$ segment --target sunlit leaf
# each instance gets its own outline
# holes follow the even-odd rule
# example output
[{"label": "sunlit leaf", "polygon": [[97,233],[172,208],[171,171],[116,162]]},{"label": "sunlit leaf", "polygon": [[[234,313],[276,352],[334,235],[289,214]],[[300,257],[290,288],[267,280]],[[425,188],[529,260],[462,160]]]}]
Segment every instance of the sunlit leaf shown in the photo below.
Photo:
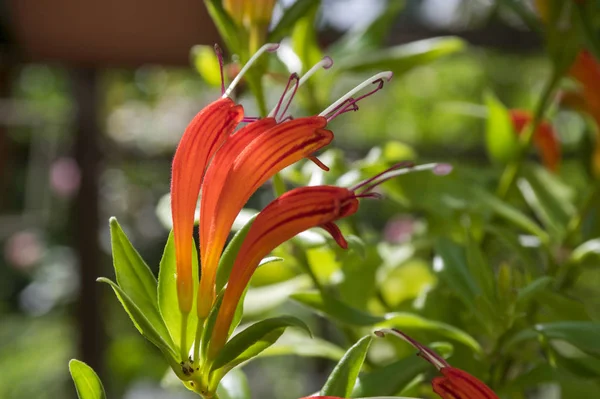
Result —
[{"label": "sunlit leaf", "polygon": [[266,357],[292,355],[304,357],[313,357],[324,358],[336,361],[339,361],[345,353],[344,349],[332,343],[320,338],[314,337],[309,337],[305,334],[299,333],[293,330],[286,330],[282,337],[277,340],[274,344],[263,351],[256,357]]},{"label": "sunlit leaf", "polygon": [[268,42],[278,42],[290,34],[299,19],[303,17],[315,7],[319,5],[320,1],[318,0],[298,0],[285,10],[281,18],[277,24],[269,34],[268,37]]},{"label": "sunlit leaf", "polygon": [[493,161],[501,164],[505,164],[517,157],[519,153],[519,146],[518,137],[514,130],[510,116],[508,111],[500,101],[491,92],[487,92],[484,99],[488,109],[488,115],[486,127],[486,146],[489,157]]},{"label": "sunlit leaf", "polygon": [[286,328],[291,327],[298,327],[310,334],[310,331],[307,325],[298,318],[288,316],[262,320],[250,326],[230,339],[221,350],[212,364],[211,370],[225,369],[218,372],[221,374],[239,364],[251,359],[270,346],[282,335]]},{"label": "sunlit leaf", "polygon": [[117,284],[106,278],[98,278],[97,281],[109,284],[113,289],[118,299],[121,303],[140,333],[160,349],[167,355],[174,359],[176,358],[176,350],[166,327],[161,318],[158,325],[149,320],[136,304],[132,300]]},{"label": "sunlit leaf", "polygon": [[460,51],[465,48],[465,42],[459,38],[453,37],[440,37],[436,38],[426,39],[374,51],[363,53],[356,53],[353,57],[349,57],[337,64],[337,71],[342,71],[363,72],[377,70],[391,70],[397,77],[414,68],[428,64],[440,58]]},{"label": "sunlit leaf", "polygon": [[369,335],[362,338],[349,349],[344,356],[338,363],[333,370],[321,390],[320,395],[326,396],[349,397],[351,394],[357,378],[367,354],[368,349],[373,337]]},{"label": "sunlit leaf", "polygon": [[[173,233],[171,232],[167,241],[160,264],[158,287],[158,303],[160,312],[174,342],[177,347],[181,347],[181,336],[182,318],[177,297],[176,266],[175,248],[174,244]],[[198,321],[196,309],[196,297],[198,288],[198,261],[196,247],[192,246],[193,250],[192,255],[192,279],[194,283],[193,291],[194,295],[192,303],[192,308],[188,316],[186,347],[184,352],[188,353],[193,341]]]},{"label": "sunlit leaf", "polygon": [[69,369],[76,388],[79,399],[105,399],[106,397],[103,386],[99,378],[92,368],[86,364],[78,360],[74,359],[69,362]]},{"label": "sunlit leaf", "polygon": [[534,329],[550,339],[557,339],[566,341],[583,351],[593,356],[600,357],[600,327],[600,323],[596,322],[576,321],[563,321],[559,322],[539,324]]}]

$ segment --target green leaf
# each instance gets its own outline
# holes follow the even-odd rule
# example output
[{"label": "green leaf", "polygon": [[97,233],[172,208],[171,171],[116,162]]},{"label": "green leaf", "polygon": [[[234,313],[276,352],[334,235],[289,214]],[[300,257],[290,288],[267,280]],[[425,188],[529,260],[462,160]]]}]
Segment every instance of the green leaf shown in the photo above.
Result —
[{"label": "green leaf", "polygon": [[574,249],[568,261],[575,264],[579,264],[591,256],[600,257],[600,239],[597,238],[586,241]]},{"label": "green leaf", "polygon": [[486,126],[486,146],[488,154],[491,160],[502,165],[506,164],[517,157],[519,153],[519,146],[517,133],[515,132],[509,112],[499,100],[490,92],[485,93],[485,100],[488,110],[488,116]]},{"label": "green leaf", "polygon": [[517,181],[518,186],[525,200],[550,233],[550,237],[559,242],[566,233],[568,223],[575,212],[575,208],[568,198],[568,194],[564,193],[568,189],[554,176],[540,167],[531,165],[522,169],[523,178]]},{"label": "green leaf", "polygon": [[289,35],[296,24],[300,19],[307,15],[307,14],[313,7],[317,7],[321,1],[317,0],[298,0],[285,10],[279,22],[278,23],[269,34],[267,41],[272,43],[281,41],[284,38]]},{"label": "green leaf", "polygon": [[234,263],[238,253],[249,230],[256,217],[254,214],[234,236],[229,243],[223,253],[220,259],[217,271],[216,282],[216,292],[220,292],[228,281]]},{"label": "green leaf", "polygon": [[275,197],[278,197],[284,194],[287,190],[287,188],[284,180],[280,173],[276,173],[273,177],[272,184],[273,182],[273,189]]},{"label": "green leaf", "polygon": [[537,236],[543,244],[547,244],[549,241],[549,235],[532,220],[519,210],[480,188],[474,187],[470,187],[469,191],[473,199],[480,202],[480,203],[488,208],[498,216],[532,234]]},{"label": "green leaf", "polygon": [[[137,308],[165,344],[170,348],[176,348],[159,310],[158,305],[157,282],[152,272],[132,245],[115,218],[110,218],[110,227],[112,251],[118,289],[124,293],[129,301]],[[110,282],[114,290],[116,284]],[[106,282],[111,280],[98,280]]]},{"label": "green leaf", "polygon": [[[171,231],[166,244],[160,264],[158,287],[158,304],[160,312],[165,323],[177,348],[181,347],[181,339],[182,315],[179,309],[177,293],[175,248],[174,243],[173,232]],[[194,285],[193,290],[194,294],[192,304],[192,308],[188,316],[187,324],[186,343],[185,353],[188,353],[193,341],[198,321],[196,309],[196,297],[198,289],[198,265],[197,252],[195,246],[193,246],[192,259],[192,277]]]},{"label": "green leaf", "polygon": [[[304,71],[307,71],[313,65],[320,61],[323,56],[318,43],[317,32],[315,28],[316,17],[319,6],[319,2],[313,2],[302,17],[297,20],[293,28],[292,37],[291,35],[293,49],[302,62]],[[309,90],[312,86],[311,80],[306,83]]]},{"label": "green leaf", "polygon": [[552,277],[546,276],[542,276],[533,281],[526,286],[519,290],[517,298],[517,304],[524,304],[530,299],[536,296],[540,292],[546,289],[554,280]]},{"label": "green leaf", "polygon": [[315,357],[328,359],[338,361],[344,356],[345,352],[341,347],[322,339],[314,337],[312,338],[292,330],[287,330],[279,340],[271,346],[260,353],[257,357],[269,357],[276,356],[293,355],[305,357]]},{"label": "green leaf", "polygon": [[453,37],[442,37],[436,38],[421,40],[380,50],[363,53],[356,53],[353,57],[349,57],[341,62],[337,62],[337,72],[345,71],[360,72],[378,70],[389,70],[393,72],[395,76],[399,76],[414,68],[428,64],[440,58],[460,51],[465,48],[465,42],[459,38]]},{"label": "green leaf", "polygon": [[328,294],[325,299],[318,291],[308,291],[306,292],[301,292],[290,295],[292,299],[315,310],[325,316],[329,316],[338,321],[345,324],[357,326],[370,326],[385,320],[382,316],[375,316],[351,307]]},{"label": "green leaf", "polygon": [[362,338],[349,349],[344,356],[335,367],[328,378],[319,394],[325,396],[349,397],[356,383],[357,378],[364,362],[369,347],[373,337],[369,335]]},{"label": "green leaf", "polygon": [[535,326],[535,330],[550,339],[556,339],[563,340],[573,345],[583,351],[593,356],[600,357],[600,323],[596,322],[578,321],[562,321],[560,322],[539,324]]},{"label": "green leaf", "polygon": [[106,399],[104,388],[99,378],[92,368],[83,362],[72,358],[69,363],[69,369],[76,388],[79,399]]},{"label": "green leaf", "polygon": [[136,304],[141,309],[149,312],[158,313],[157,302],[157,281],[150,269],[132,245],[115,218],[113,216],[110,221],[111,242],[114,268],[115,270],[117,283],[121,288]]},{"label": "green leaf", "polygon": [[243,371],[239,369],[235,369],[230,372],[221,380],[217,390],[217,396],[221,399],[251,399],[250,389],[247,378]]},{"label": "green leaf", "polygon": [[475,308],[475,298],[480,294],[480,290],[472,276],[468,268],[464,249],[460,246],[447,238],[441,237],[435,241],[435,250],[439,257],[434,258],[434,270],[438,273],[451,290],[460,297],[467,306],[474,310]]},{"label": "green leaf", "polygon": [[177,359],[176,350],[165,325],[161,322],[158,326],[153,324],[132,300],[116,283],[106,278],[101,277],[96,281],[109,284],[113,289],[118,299],[121,303],[140,333],[156,346],[163,351],[164,354],[169,356],[173,359]]},{"label": "green leaf", "polygon": [[290,316],[279,317],[266,319],[253,324],[230,339],[219,353],[212,365],[212,370],[216,370],[223,367],[230,369],[243,362],[256,356],[265,349],[272,345],[283,333],[287,327],[298,327],[310,334],[310,330],[306,324],[298,318]]},{"label": "green leaf", "polygon": [[190,55],[193,66],[207,84],[216,87],[221,85],[221,78],[219,62],[214,49],[212,46],[204,45],[194,45],[191,50]]},{"label": "green leaf", "polygon": [[391,396],[395,395],[399,392],[416,377],[430,368],[427,362],[421,361],[412,357],[401,359],[385,366],[378,368],[373,372],[360,375],[354,388],[350,396],[354,398],[362,397],[385,396]]},{"label": "green leaf", "polygon": [[565,295],[548,290],[538,291],[535,299],[540,305],[547,309],[547,312],[554,316],[554,318],[558,319],[574,321],[588,321],[590,318],[585,306],[581,301],[568,297]]},{"label": "green leaf", "polygon": [[391,313],[386,315],[386,321],[378,324],[377,327],[390,327],[397,328],[401,330],[424,331],[432,332],[446,338],[452,339],[465,345],[478,354],[482,354],[483,350],[480,344],[470,335],[464,331],[453,326],[445,323],[433,320],[427,319],[419,315],[405,312]]},{"label": "green leaf", "polygon": [[204,328],[202,331],[200,349],[200,354],[202,359],[208,359],[208,350],[215,323],[217,319],[220,307],[223,300],[224,290],[221,290],[216,299],[206,320],[204,324]]},{"label": "green leaf", "polygon": [[485,255],[481,247],[473,235],[470,229],[466,229],[466,256],[468,268],[475,281],[477,286],[480,287],[483,297],[482,299],[488,303],[491,308],[491,303],[495,303],[496,297],[496,281],[493,269]]},{"label": "green leaf", "polygon": [[222,0],[204,0],[205,4],[210,15],[213,21],[230,52],[235,53],[239,53],[245,50],[242,45],[241,40],[244,35],[242,35],[242,31],[232,19],[222,6]]}]

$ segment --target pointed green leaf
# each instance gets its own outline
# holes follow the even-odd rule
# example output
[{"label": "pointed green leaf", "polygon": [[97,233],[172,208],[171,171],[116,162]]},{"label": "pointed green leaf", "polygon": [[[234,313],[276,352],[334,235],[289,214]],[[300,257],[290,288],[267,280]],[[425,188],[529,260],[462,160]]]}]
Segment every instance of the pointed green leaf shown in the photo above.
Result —
[{"label": "pointed green leaf", "polygon": [[110,227],[113,261],[117,283],[124,292],[135,302],[137,306],[144,310],[153,308],[157,310],[157,281],[150,269],[132,245],[115,218],[110,218]]},{"label": "pointed green leaf", "polygon": [[349,397],[356,383],[357,378],[364,362],[369,347],[372,340],[370,335],[362,338],[349,349],[341,360],[335,367],[320,392],[320,395],[326,396]]},{"label": "pointed green leaf", "polygon": [[519,153],[519,144],[517,135],[513,126],[509,112],[493,93],[487,92],[484,99],[488,109],[488,115],[486,127],[486,144],[488,155],[492,161],[503,165],[516,158]]},{"label": "pointed green leaf", "polygon": [[99,378],[92,368],[83,362],[73,359],[69,363],[69,369],[76,388],[79,399],[106,399],[105,391]]},{"label": "pointed green leaf", "polygon": [[600,357],[600,323],[596,322],[578,321],[565,321],[561,322],[537,324],[534,329],[550,339],[558,339],[566,341],[583,351],[593,356]]},{"label": "pointed green leaf", "polygon": [[212,365],[212,370],[217,370],[221,368],[231,369],[237,365],[256,356],[265,349],[272,345],[283,333],[287,327],[298,327],[304,330],[310,334],[310,331],[304,322],[297,318],[288,316],[266,319],[254,324],[237,334],[228,341],[219,353]]},{"label": "pointed green leaf", "polygon": [[[181,339],[182,315],[179,309],[177,293],[176,270],[176,263],[173,233],[171,231],[166,244],[160,264],[158,287],[158,304],[160,313],[166,325],[177,348],[181,348]],[[194,284],[193,291],[194,295],[192,303],[192,308],[188,316],[187,324],[186,347],[185,353],[188,353],[193,341],[198,321],[196,309],[196,297],[198,289],[198,265],[197,252],[195,246],[193,246],[192,261],[192,276]]]},{"label": "pointed green leaf", "polygon": [[241,38],[246,37],[242,35],[241,29],[233,20],[223,7],[221,0],[204,0],[205,4],[212,19],[226,45],[231,53],[238,53],[244,50],[242,47]]},{"label": "pointed green leaf", "polygon": [[294,2],[291,6],[284,11],[282,16],[278,23],[268,35],[268,42],[278,42],[290,34],[297,21],[306,15],[313,7],[317,6],[321,2],[318,0],[299,0]]},{"label": "pointed green leaf", "polygon": [[388,365],[378,368],[372,372],[360,375],[350,397],[356,398],[361,397],[384,396],[392,396],[399,392],[416,377],[430,368],[427,362],[421,361],[411,356],[411,357],[398,360]]},{"label": "pointed green leaf", "polygon": [[472,276],[467,265],[466,256],[463,248],[451,240],[442,237],[435,241],[435,248],[436,252],[439,256],[434,259],[434,270],[438,273],[451,290],[461,298],[466,305],[474,309],[474,299],[480,294],[480,290]]},{"label": "pointed green leaf", "polygon": [[465,42],[459,38],[453,37],[440,37],[429,39],[421,40],[401,45],[390,47],[380,50],[363,53],[356,53],[353,57],[349,57],[341,62],[337,63],[337,71],[343,71],[362,72],[378,70],[389,70],[393,72],[395,76],[399,76],[414,68],[428,64],[440,58],[460,51],[465,48]]},{"label": "pointed green leaf", "polygon": [[550,233],[550,236],[556,240],[560,240],[565,235],[568,223],[575,212],[573,204],[569,202],[567,191],[568,190],[560,180],[539,166],[529,165],[529,167],[522,168],[523,177],[517,181],[518,186],[525,200]]},{"label": "pointed green leaf", "polygon": [[216,279],[216,292],[220,292],[227,282],[237,255],[250,228],[256,217],[256,214],[250,218],[240,230],[236,233],[227,246],[222,255],[219,262]]},{"label": "pointed green leaf", "polygon": [[524,304],[530,299],[536,296],[536,294],[546,289],[554,280],[552,277],[547,276],[543,276],[536,279],[530,283],[526,286],[519,290],[517,298],[517,304]]},{"label": "pointed green leaf", "polygon": [[350,325],[361,326],[370,326],[385,320],[383,317],[373,315],[351,307],[337,299],[329,295],[325,299],[318,291],[308,291],[306,292],[301,292],[290,295],[292,299],[315,310],[322,315],[329,316],[342,323]]},{"label": "pointed green leaf", "polygon": [[518,209],[510,205],[491,194],[479,188],[470,186],[469,192],[473,199],[479,202],[483,205],[487,207],[498,216],[532,234],[537,236],[543,244],[547,244],[549,240],[549,235],[532,220]]},{"label": "pointed green leaf", "polygon": [[209,314],[204,324],[204,329],[202,330],[200,350],[201,358],[206,360],[208,357],[208,350],[211,338],[218,314],[223,298],[224,294],[224,290],[221,290],[217,297]]},{"label": "pointed green leaf", "polygon": [[154,324],[153,324],[132,300],[117,284],[110,280],[105,278],[98,278],[97,281],[109,284],[113,289],[118,299],[121,303],[140,333],[167,355],[176,360],[176,349],[164,324],[158,327],[164,332],[160,333]]},{"label": "pointed green leaf", "polygon": [[216,87],[220,86],[221,80],[219,63],[213,47],[206,45],[194,45],[192,48],[190,53],[192,64],[196,70],[204,80],[208,84]]},{"label": "pointed green leaf", "polygon": [[161,337],[168,347],[175,348],[173,341],[160,313],[158,306],[157,281],[150,269],[132,245],[115,218],[110,218],[111,243],[113,258],[113,262],[118,286],[126,295],[129,300],[135,305],[153,327],[153,328]]}]

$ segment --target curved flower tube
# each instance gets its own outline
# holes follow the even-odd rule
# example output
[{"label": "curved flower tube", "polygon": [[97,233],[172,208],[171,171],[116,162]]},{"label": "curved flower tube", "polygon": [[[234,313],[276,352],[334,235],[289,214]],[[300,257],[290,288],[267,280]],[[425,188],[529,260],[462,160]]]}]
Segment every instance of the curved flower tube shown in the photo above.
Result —
[{"label": "curved flower tube", "polygon": [[448,362],[431,349],[421,344],[402,332],[396,329],[383,329],[375,332],[377,336],[382,337],[386,334],[390,334],[400,338],[419,350],[419,355],[437,368],[441,372],[443,376],[434,378],[432,382],[433,390],[437,394],[443,399],[500,399],[488,386],[478,379],[465,371],[450,366]]},{"label": "curved flower tube", "polygon": [[228,98],[223,98],[211,103],[197,114],[186,129],[176,150],[172,166],[171,195],[171,205],[177,265],[177,288],[180,312],[187,315],[191,310],[193,298],[192,263],[192,254],[194,215],[199,194],[206,168],[211,158],[243,118],[243,108]]},{"label": "curved flower tube", "polygon": [[221,253],[236,216],[255,191],[268,180],[284,168],[312,154],[330,143],[333,138],[333,133],[323,128],[328,124],[324,117],[315,116],[297,119],[277,124],[273,118],[267,118],[250,124],[231,137],[218,152],[208,169],[201,199],[201,219],[200,224],[202,277],[198,299],[198,309],[199,317],[204,318],[208,315],[215,296],[215,282],[217,267]]},{"label": "curved flower tube", "polygon": [[333,232],[333,237],[341,247],[346,248],[347,244],[334,221],[352,214],[358,210],[358,202],[357,195],[349,189],[331,186],[313,186],[299,188],[289,191],[273,201],[259,213],[252,225],[241,247],[233,267],[213,331],[209,349],[209,357],[213,358],[225,344],[229,335],[229,329],[240,298],[261,260],[276,247],[303,231],[318,226],[325,227],[329,232]]}]

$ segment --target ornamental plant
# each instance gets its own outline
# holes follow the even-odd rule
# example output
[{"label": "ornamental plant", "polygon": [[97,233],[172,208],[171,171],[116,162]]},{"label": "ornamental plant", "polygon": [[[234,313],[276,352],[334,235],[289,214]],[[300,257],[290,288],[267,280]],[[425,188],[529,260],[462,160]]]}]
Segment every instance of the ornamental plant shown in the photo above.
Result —
[{"label": "ornamental plant", "polygon": [[[494,169],[489,176],[442,162],[422,162],[395,142],[350,165],[344,152],[330,148],[336,136],[336,123],[375,101],[394,76],[465,48],[465,42],[456,38],[441,38],[384,49],[379,46],[391,18],[385,13],[366,28],[338,40],[325,56],[312,29],[320,2],[298,0],[273,24],[274,1],[204,1],[229,53],[237,56],[238,63],[228,63],[219,46],[192,49],[193,64],[207,81],[217,72],[221,96],[200,110],[185,129],[173,157],[170,188],[172,231],[166,243],[157,280],[114,218],[109,221],[116,282],[102,277],[97,280],[109,284],[138,331],[162,353],[172,378],[202,398],[247,398],[230,390],[226,380],[246,381],[240,368],[261,357],[289,354],[327,358],[336,364],[318,393],[307,391],[305,397],[336,398],[394,397],[458,399],[544,398],[547,385],[571,398],[599,390],[600,325],[577,280],[598,260],[598,133],[598,26],[597,9],[588,1],[536,1],[536,10],[511,1],[498,1],[497,6],[516,13],[545,39],[551,72],[532,110],[505,106],[490,89],[484,94],[485,148]],[[243,303],[254,291],[251,280],[260,267],[290,259],[300,265],[302,284],[287,286],[282,301],[291,299],[321,316],[344,334],[343,345],[312,336],[307,321],[293,315],[263,316],[249,324]],[[594,143],[588,155],[579,159],[587,173],[583,191],[579,196],[562,175],[565,163],[560,132],[554,121],[556,110],[569,108],[590,116],[587,132]],[[422,215],[428,234],[411,233],[411,241],[389,247],[378,241],[379,235],[355,222],[366,208],[375,213],[389,206]],[[402,258],[428,261],[439,282],[405,281],[421,287],[413,307],[391,303],[385,284]],[[80,399],[106,397],[99,378],[86,364],[73,359],[70,368]],[[273,187],[272,201],[235,228],[251,198],[268,183]],[[339,77],[368,72],[371,76],[334,101],[329,97]],[[285,73],[273,66],[276,51],[292,53],[302,61],[302,70]],[[337,263],[342,279],[323,279],[312,260],[325,252],[324,262]],[[265,82],[282,83],[278,99],[269,105]],[[238,98],[250,95],[259,114],[248,114]],[[284,347],[282,340],[303,330],[302,343]],[[403,3],[391,1],[388,12],[395,16]],[[411,345],[422,359],[417,359],[402,341]],[[265,302],[279,301],[274,295]]]}]

